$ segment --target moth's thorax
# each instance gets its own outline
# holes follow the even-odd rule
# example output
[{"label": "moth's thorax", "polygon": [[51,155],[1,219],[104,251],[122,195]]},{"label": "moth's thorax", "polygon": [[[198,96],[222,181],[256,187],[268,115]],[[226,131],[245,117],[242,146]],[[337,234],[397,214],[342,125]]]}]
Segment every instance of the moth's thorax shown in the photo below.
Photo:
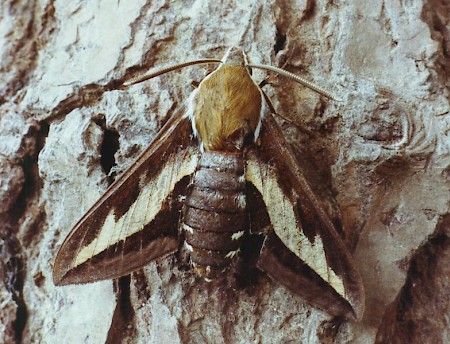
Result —
[{"label": "moth's thorax", "polygon": [[193,107],[193,114],[197,131],[201,142],[205,150],[232,150],[236,145],[236,141],[244,134],[250,133],[255,131],[260,120],[262,96],[258,87],[251,78],[247,68],[234,62],[230,64],[225,63],[201,82],[195,97]]}]

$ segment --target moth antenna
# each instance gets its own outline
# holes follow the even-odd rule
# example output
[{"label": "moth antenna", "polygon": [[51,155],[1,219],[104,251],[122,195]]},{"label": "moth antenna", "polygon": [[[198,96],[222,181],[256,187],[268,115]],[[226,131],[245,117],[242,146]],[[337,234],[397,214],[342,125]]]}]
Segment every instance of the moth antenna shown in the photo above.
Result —
[{"label": "moth antenna", "polygon": [[199,64],[204,64],[219,63],[223,62],[219,59],[198,59],[181,63],[165,67],[159,69],[153,70],[148,71],[142,74],[137,75],[125,81],[122,85],[124,87],[128,87],[135,84],[145,81],[157,76],[179,69],[189,66]]},{"label": "moth antenna", "polygon": [[272,71],[278,73],[278,74],[289,78],[297,82],[328,98],[337,101],[342,101],[330,92],[319,86],[318,86],[311,82],[297,75],[280,68],[272,66],[255,64],[247,64],[247,67],[260,69],[268,71]]}]

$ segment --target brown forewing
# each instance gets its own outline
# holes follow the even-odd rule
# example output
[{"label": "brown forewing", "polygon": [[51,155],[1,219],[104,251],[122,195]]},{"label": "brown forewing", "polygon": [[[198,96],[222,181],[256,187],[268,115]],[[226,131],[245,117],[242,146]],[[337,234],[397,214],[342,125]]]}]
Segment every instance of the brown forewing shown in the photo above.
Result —
[{"label": "brown forewing", "polygon": [[[151,261],[178,250],[178,222],[174,219],[179,217],[181,207],[180,196],[184,193],[189,181],[189,176],[182,176],[165,198],[159,211],[149,223],[132,224],[142,226],[142,229],[129,236],[124,240],[113,240],[115,234],[111,236],[111,241],[107,248],[101,252],[97,252],[80,264],[75,264],[78,254],[96,240],[103,229],[108,215],[113,214],[116,222],[120,217],[129,216],[133,222],[133,214],[127,214],[130,210],[130,206],[136,201],[145,184],[153,181],[165,171],[165,161],[170,158],[174,159],[173,171],[187,159],[193,159],[197,153],[196,145],[192,142],[191,125],[188,119],[184,118],[182,109],[164,125],[150,145],[132,166],[108,188],[106,192],[76,224],[65,240],[58,253],[53,268],[53,278],[56,285],[87,283],[105,279],[116,278],[143,267]],[[172,176],[167,176],[162,180],[169,180]],[[162,187],[155,188],[155,193]],[[152,201],[149,197],[149,208]],[[139,216],[139,221],[143,216]]]},{"label": "brown forewing", "polygon": [[[332,282],[324,280],[312,267],[314,262],[304,261],[288,249],[273,230],[273,222],[270,226],[270,221],[277,221],[276,217],[271,219],[260,204],[264,204],[263,197],[252,184],[248,187],[250,219],[250,229],[253,233],[262,231],[267,234],[258,263],[258,267],[294,293],[299,295],[314,305],[332,314],[361,318],[364,308],[364,292],[362,282],[353,259],[321,205],[316,198],[301,171],[279,127],[272,116],[268,115],[264,120],[258,144],[249,148],[246,154],[247,160],[260,166],[262,171],[263,167],[268,165],[276,177],[276,182],[294,210],[296,226],[292,231],[301,231],[309,242],[314,245],[314,240],[318,236],[323,244],[323,251],[326,258],[326,265],[342,280],[345,294],[341,295],[331,286]],[[271,183],[262,177],[262,188]],[[259,228],[261,225],[270,229]]]}]

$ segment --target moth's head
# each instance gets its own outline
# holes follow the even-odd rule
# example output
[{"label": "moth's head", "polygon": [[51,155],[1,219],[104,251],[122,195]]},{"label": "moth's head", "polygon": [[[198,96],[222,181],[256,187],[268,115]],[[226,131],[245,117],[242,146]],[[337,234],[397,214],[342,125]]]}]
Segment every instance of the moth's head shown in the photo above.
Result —
[{"label": "moth's head", "polygon": [[241,47],[230,47],[227,52],[222,59],[222,64],[241,66],[245,66],[248,62],[246,53],[245,53]]}]

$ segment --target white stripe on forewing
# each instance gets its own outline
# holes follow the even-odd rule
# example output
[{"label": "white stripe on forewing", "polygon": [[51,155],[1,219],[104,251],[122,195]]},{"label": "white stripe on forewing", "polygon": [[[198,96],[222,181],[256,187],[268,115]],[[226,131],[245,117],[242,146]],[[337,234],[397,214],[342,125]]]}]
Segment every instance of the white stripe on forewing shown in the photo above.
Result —
[{"label": "white stripe on forewing", "polygon": [[325,281],[331,285],[341,296],[346,297],[343,281],[327,264],[323,243],[319,235],[316,235],[312,243],[304,234],[296,218],[295,211],[289,199],[281,190],[274,172],[270,167],[251,160],[246,160],[246,179],[252,183],[262,195],[265,204],[274,230],[277,235],[287,248],[295,254],[321,277]]},{"label": "white stripe on forewing", "polygon": [[145,184],[145,176],[141,176],[139,185],[140,189],[139,195],[135,201],[124,215],[115,222],[114,208],[112,208],[106,218],[98,236],[88,245],[81,249],[75,259],[73,268],[85,262],[94,256],[100,253],[112,245],[117,243],[142,230],[144,226],[151,222],[156,216],[161,209],[165,200],[174,188],[175,184],[187,175],[194,173],[197,165],[198,157],[196,151],[190,151],[183,154],[171,155],[161,171],[157,176],[149,182]]}]

